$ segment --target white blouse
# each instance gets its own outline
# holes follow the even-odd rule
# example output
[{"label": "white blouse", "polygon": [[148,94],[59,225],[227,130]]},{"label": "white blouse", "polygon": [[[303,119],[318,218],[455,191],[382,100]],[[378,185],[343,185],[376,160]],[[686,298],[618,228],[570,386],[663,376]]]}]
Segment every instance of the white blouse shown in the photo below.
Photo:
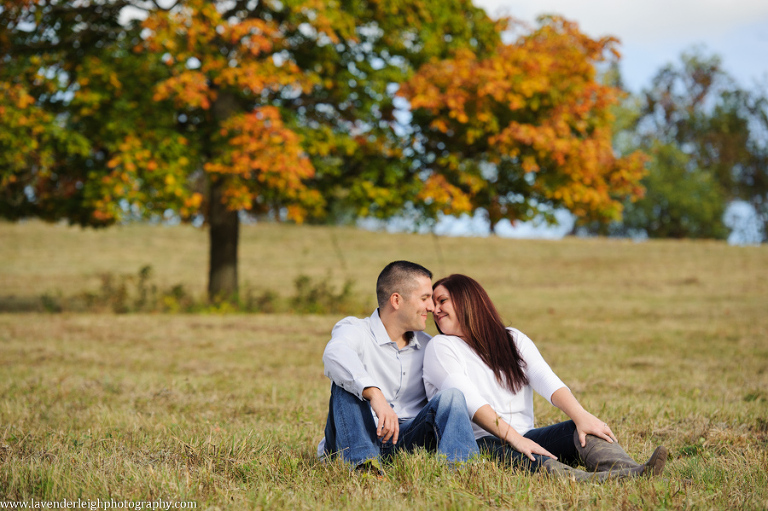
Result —
[{"label": "white blouse", "polygon": [[[516,393],[511,392],[499,384],[493,372],[461,338],[455,336],[439,335],[433,338],[426,348],[423,370],[423,377],[427,396],[430,400],[438,391],[451,388],[459,389],[464,395],[470,417],[474,417],[478,409],[487,404],[521,435],[534,428],[533,398],[532,389],[550,402],[552,394],[557,390],[565,386],[545,361],[532,341],[524,334],[517,329],[509,328],[522,359],[526,362],[525,372],[530,383]],[[476,440],[491,434],[473,422],[473,428]]]}]

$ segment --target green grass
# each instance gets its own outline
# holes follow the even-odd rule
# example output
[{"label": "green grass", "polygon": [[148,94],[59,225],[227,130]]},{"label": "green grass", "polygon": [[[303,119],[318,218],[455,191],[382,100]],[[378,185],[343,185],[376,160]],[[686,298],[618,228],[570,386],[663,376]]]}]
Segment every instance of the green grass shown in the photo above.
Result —
[{"label": "green grass", "polygon": [[[716,242],[633,242],[598,239],[550,241],[452,238],[364,232],[355,229],[262,224],[242,228],[239,271],[243,283],[289,296],[298,275],[327,280],[339,288],[350,278],[361,309],[373,310],[375,277],[386,262],[403,257],[427,265],[439,276],[452,272],[466,272],[485,285],[506,320],[531,336],[555,371],[589,410],[609,422],[630,454],[644,460],[660,442],[672,453],[662,478],[579,485],[511,471],[488,462],[453,473],[426,452],[396,458],[383,480],[350,475],[342,465],[318,463],[313,453],[324,428],[329,383],[322,373],[321,354],[337,316],[327,315],[39,313],[41,295],[67,296],[98,288],[101,273],[132,273],[149,264],[160,286],[180,284],[201,296],[206,286],[207,232],[191,228],[133,225],[97,232],[29,222],[0,225],[0,310],[0,342],[0,500],[118,499],[196,501],[199,508],[278,509],[610,509],[621,508],[766,509],[768,498],[768,247],[732,247]],[[540,426],[564,419],[564,415],[536,397],[537,420]]]}]

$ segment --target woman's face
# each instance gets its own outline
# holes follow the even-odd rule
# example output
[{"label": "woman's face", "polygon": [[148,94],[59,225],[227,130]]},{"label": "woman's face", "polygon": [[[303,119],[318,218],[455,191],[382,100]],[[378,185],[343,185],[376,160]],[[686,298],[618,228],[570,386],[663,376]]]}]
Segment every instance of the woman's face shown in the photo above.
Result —
[{"label": "woman's face", "polygon": [[460,337],[464,336],[463,332],[459,324],[455,310],[449,293],[444,286],[440,285],[434,289],[433,295],[434,307],[433,315],[440,330],[443,334],[450,335],[454,335]]}]

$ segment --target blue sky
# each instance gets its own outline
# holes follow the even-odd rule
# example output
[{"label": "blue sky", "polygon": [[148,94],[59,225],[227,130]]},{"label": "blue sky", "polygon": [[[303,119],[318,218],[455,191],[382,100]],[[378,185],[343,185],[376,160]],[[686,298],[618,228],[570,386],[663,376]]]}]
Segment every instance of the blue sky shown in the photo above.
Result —
[{"label": "blue sky", "polygon": [[680,52],[700,45],[709,53],[717,53],[722,57],[724,68],[744,86],[751,89],[757,80],[768,87],[768,0],[527,0],[474,0],[475,4],[483,8],[493,17],[508,15],[532,23],[538,15],[552,13],[559,14],[579,24],[582,31],[593,37],[612,35],[621,41],[620,49],[622,53],[621,67],[627,87],[634,93],[649,85],[653,75],[665,64],[679,61]]}]

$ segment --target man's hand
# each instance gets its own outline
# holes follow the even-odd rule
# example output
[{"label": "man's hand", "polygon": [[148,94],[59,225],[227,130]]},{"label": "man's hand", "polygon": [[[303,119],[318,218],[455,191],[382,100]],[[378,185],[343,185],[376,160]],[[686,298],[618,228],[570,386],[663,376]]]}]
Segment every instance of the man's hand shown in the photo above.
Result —
[{"label": "man's hand", "polygon": [[399,421],[397,415],[387,401],[380,389],[376,387],[366,387],[362,393],[363,397],[369,401],[372,409],[378,418],[377,437],[385,443],[391,439],[392,444],[396,444],[399,436]]}]

